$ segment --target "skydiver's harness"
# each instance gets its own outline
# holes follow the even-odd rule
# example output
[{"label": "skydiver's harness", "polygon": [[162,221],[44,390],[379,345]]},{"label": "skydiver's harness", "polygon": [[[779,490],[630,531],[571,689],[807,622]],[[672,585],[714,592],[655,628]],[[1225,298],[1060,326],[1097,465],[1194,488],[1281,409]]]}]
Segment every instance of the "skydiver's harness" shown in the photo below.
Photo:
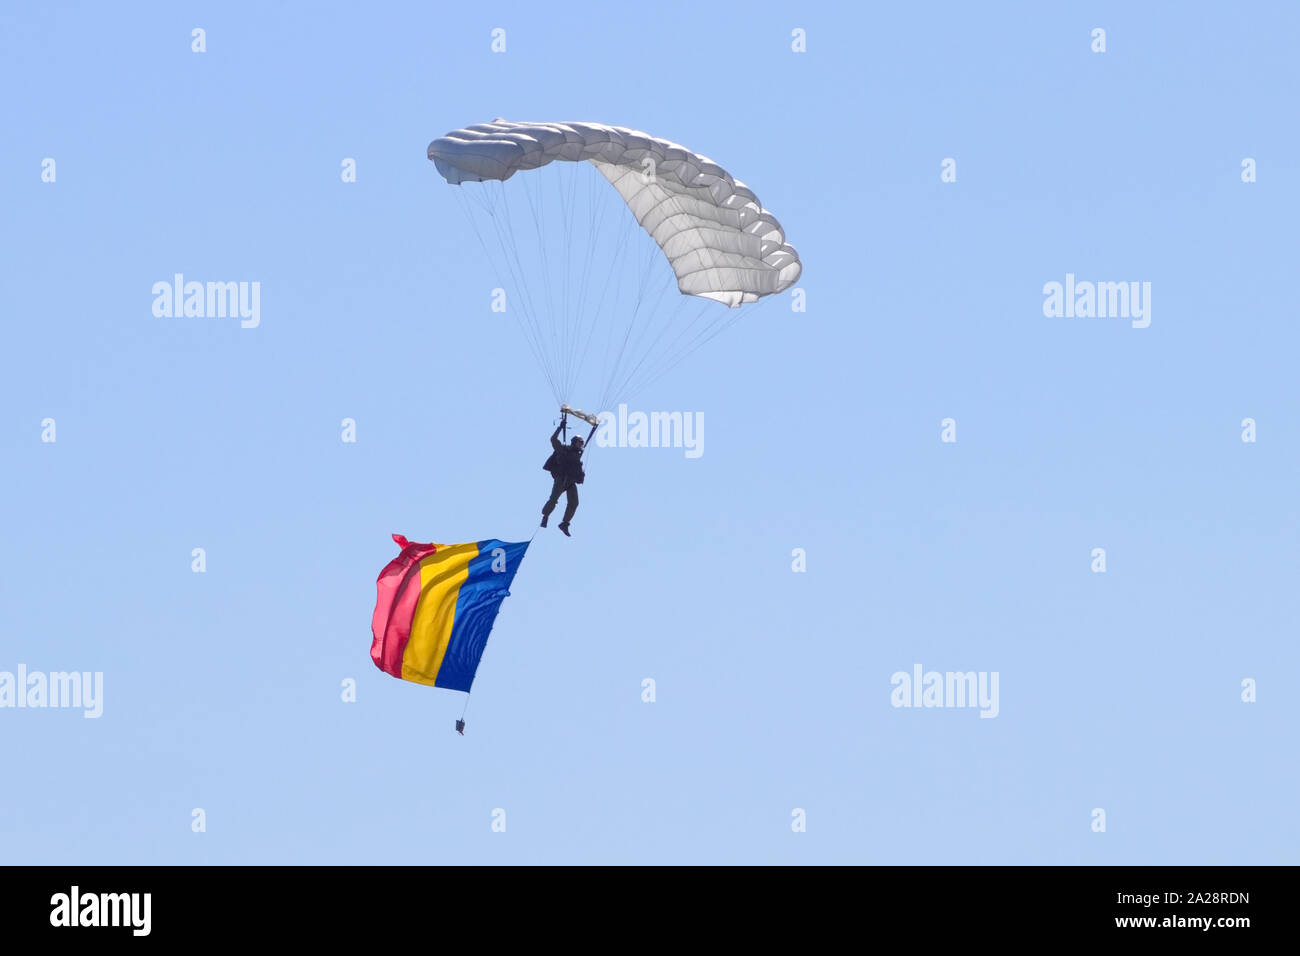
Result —
[{"label": "skydiver's harness", "polygon": [[[576,464],[577,472],[574,482],[581,484],[585,475],[582,466],[582,459],[596,432],[600,420],[595,416],[572,408],[565,403],[561,408],[562,417],[557,431],[567,439],[567,416],[572,415],[590,424],[592,428],[578,455]],[[557,460],[557,456],[561,455],[561,451],[555,451],[543,466],[544,470],[552,471],[552,466]],[[571,450],[572,446],[567,446],[567,450]],[[552,472],[558,475],[560,472]]]}]

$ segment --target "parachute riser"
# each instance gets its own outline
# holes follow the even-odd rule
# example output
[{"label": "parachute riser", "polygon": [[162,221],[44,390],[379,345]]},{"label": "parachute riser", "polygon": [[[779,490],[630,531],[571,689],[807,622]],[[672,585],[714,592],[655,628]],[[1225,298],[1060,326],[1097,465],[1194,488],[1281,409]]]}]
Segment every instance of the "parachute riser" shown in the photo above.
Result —
[{"label": "parachute riser", "polygon": [[588,436],[583,445],[583,453],[589,447],[599,425],[599,419],[595,416],[573,408],[566,404],[562,404],[561,409],[562,416],[561,423],[561,435],[567,439],[567,416],[572,415],[592,426]]}]

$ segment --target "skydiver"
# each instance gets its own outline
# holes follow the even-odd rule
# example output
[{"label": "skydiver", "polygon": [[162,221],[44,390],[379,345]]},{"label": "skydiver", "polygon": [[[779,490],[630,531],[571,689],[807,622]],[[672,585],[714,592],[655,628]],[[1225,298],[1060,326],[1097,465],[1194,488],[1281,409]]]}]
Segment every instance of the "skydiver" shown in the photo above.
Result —
[{"label": "skydiver", "polygon": [[541,528],[547,527],[548,517],[555,508],[561,493],[566,494],[566,506],[562,520],[558,527],[566,536],[570,536],[569,524],[578,506],[577,485],[583,483],[585,476],[581,461],[584,449],[584,443],[581,437],[575,435],[567,446],[561,443],[558,436],[565,426],[565,418],[549,439],[554,451],[542,467],[553,475],[553,485],[550,496],[542,510]]}]

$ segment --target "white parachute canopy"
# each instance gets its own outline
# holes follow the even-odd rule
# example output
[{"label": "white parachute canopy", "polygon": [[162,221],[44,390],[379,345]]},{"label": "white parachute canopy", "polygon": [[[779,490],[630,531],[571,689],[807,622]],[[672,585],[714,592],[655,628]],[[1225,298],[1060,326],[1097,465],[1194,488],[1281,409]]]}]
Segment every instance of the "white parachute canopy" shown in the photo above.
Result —
[{"label": "white parachute canopy", "polygon": [[[799,279],[802,264],[779,223],[750,189],[714,162],[677,144],[635,130],[592,123],[517,123],[499,120],[453,131],[429,144],[428,156],[449,184],[468,184],[481,216],[466,207],[487,253],[493,256],[485,235],[496,238],[503,260],[495,263],[515,288],[521,325],[559,400],[568,402],[593,340],[604,331],[607,374],[601,403],[624,398],[663,373],[735,320],[715,305],[686,322],[680,301],[664,303],[662,280],[675,280],[677,292],[735,309],[787,289]],[[616,190],[632,216],[610,214],[608,190],[582,189],[579,175],[550,174],[544,187],[540,170],[554,163],[591,164]],[[653,257],[627,234],[632,219],[654,240]],[[522,190],[504,183],[522,171]]]}]

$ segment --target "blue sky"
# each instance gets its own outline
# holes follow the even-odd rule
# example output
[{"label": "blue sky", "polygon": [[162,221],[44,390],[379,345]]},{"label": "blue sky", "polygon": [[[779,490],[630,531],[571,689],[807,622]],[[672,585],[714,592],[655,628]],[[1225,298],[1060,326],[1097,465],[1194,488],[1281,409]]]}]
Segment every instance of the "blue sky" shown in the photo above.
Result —
[{"label": "blue sky", "polygon": [[[1242,17],[1206,4],[999,4],[996,9],[764,5],[627,7],[235,4],[11,6],[0,21],[4,346],[0,351],[0,671],[102,671],[104,713],[0,708],[0,859],[12,863],[1297,863],[1295,746],[1298,598],[1295,226],[1300,188],[1293,6],[1269,3]],[[551,529],[535,538],[482,661],[463,739],[451,731],[464,697],[391,679],[368,661],[375,575],[396,552],[389,533],[444,543],[534,534],[555,401],[510,320],[487,307],[494,278],[424,149],[449,129],[497,118],[597,121],[643,129],[713,157],[756,190],[803,258],[806,313],[775,301],[688,358],[633,403],[704,416],[706,450],[596,448],[570,541]],[[154,317],[151,287],[178,272],[199,280],[261,282],[261,324]],[[1151,283],[1152,323],[1043,317],[1043,285],[1066,277]],[[924,669],[999,673],[1000,713],[891,707],[891,674]],[[191,549],[206,549],[207,573],[191,573]],[[192,28],[206,30],[207,53],[190,52]],[[790,52],[793,29],[807,31],[807,53]],[[342,419],[357,421],[357,442],[340,441]],[[957,442],[940,441],[942,419],[956,420]]]}]

